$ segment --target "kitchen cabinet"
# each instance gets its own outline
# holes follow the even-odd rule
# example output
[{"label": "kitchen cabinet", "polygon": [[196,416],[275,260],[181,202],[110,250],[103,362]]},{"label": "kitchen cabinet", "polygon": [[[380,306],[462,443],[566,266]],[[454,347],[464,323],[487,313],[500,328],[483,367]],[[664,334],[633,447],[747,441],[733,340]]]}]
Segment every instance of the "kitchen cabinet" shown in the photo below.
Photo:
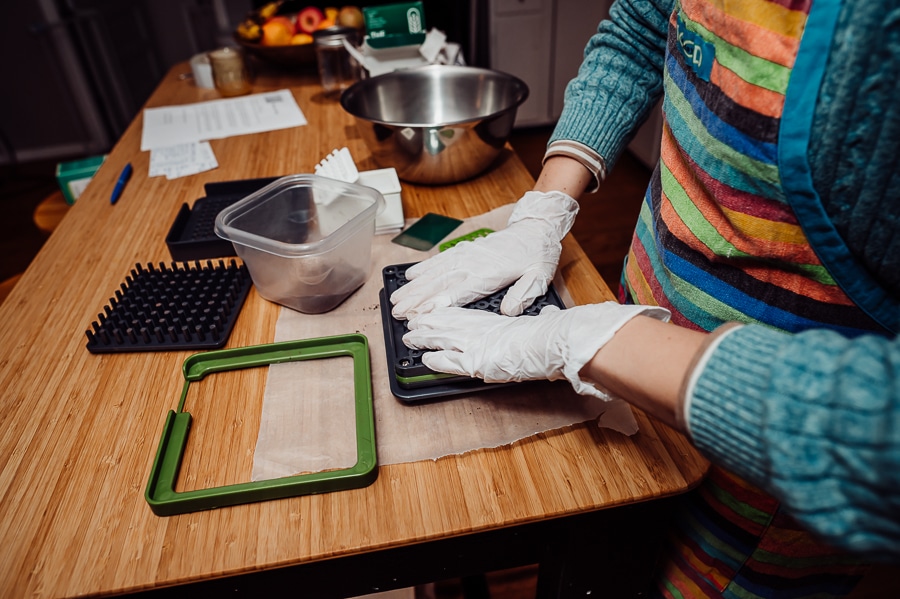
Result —
[{"label": "kitchen cabinet", "polygon": [[569,80],[577,74],[586,42],[596,31],[597,24],[608,16],[611,0],[489,0],[489,54],[491,67],[518,76],[528,84],[531,94],[518,112],[516,126],[521,127],[546,125],[555,122],[562,110],[564,89]]},{"label": "kitchen cabinet", "polygon": [[490,47],[489,54],[492,68],[512,74],[522,79],[529,87],[529,97],[517,112],[516,127],[547,124],[555,120],[550,99],[551,93],[553,47],[555,42],[554,30],[547,25],[553,22],[554,0],[492,0],[490,8]]},{"label": "kitchen cabinet", "polygon": [[[553,125],[562,111],[565,87],[577,73],[587,41],[595,32],[600,21],[608,17],[612,0],[488,0],[488,54],[490,67],[519,77],[529,86],[530,96],[517,112],[516,128]],[[652,168],[658,159],[658,147],[661,131],[661,116],[657,107],[648,121],[638,132],[629,148],[641,161]]]}]

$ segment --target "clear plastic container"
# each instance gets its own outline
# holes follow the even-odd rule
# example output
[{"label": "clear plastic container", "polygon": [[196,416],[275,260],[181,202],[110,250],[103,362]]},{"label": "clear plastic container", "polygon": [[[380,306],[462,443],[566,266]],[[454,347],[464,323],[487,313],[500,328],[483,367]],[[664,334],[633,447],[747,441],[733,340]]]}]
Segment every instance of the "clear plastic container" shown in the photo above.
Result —
[{"label": "clear plastic container", "polygon": [[232,242],[238,255],[247,266],[257,291],[265,299],[305,313],[323,313],[335,308],[366,281],[370,273],[372,240],[374,235],[376,214],[384,208],[384,198],[375,189],[308,174],[283,177],[221,211],[216,218],[215,233]]}]

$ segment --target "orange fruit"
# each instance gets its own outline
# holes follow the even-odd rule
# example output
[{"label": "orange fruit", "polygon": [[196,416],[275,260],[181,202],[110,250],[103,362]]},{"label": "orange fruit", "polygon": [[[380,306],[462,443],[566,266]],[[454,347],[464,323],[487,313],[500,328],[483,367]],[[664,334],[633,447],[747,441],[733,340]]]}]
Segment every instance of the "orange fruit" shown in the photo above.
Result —
[{"label": "orange fruit", "polygon": [[309,44],[313,42],[313,38],[311,35],[304,33],[297,33],[292,36],[290,42],[291,45],[304,45]]},{"label": "orange fruit", "polygon": [[279,16],[271,18],[262,25],[262,37],[260,43],[266,46],[273,46],[286,45],[290,44],[293,33],[293,24],[287,17]]},{"label": "orange fruit", "polygon": [[317,30],[327,29],[327,28],[335,26],[335,20],[326,18],[321,21],[317,26]]}]

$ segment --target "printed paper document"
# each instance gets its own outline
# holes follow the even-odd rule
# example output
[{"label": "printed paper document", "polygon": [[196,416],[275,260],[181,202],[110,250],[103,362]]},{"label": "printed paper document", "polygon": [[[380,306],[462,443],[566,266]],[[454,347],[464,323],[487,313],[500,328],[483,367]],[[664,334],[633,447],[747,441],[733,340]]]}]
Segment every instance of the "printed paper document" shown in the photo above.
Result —
[{"label": "printed paper document", "polygon": [[233,136],[288,128],[307,124],[306,119],[290,91],[285,89],[273,92],[253,94],[236,98],[221,99],[191,104],[144,109],[144,117],[141,146],[142,151]]}]

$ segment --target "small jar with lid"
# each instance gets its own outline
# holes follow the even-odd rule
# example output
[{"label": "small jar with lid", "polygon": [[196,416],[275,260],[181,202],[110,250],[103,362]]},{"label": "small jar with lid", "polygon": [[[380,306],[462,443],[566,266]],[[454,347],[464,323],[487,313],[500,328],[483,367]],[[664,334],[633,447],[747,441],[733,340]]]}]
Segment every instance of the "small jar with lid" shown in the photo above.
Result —
[{"label": "small jar with lid", "polygon": [[336,26],[314,32],[314,46],[317,59],[319,73],[322,86],[326,92],[340,92],[347,88],[360,78],[360,66],[343,44],[348,43],[355,47],[359,36],[359,30],[350,27]]},{"label": "small jar with lid", "polygon": [[214,86],[222,96],[229,97],[247,94],[251,91],[250,75],[244,55],[240,49],[231,47],[224,47],[208,52]]}]

